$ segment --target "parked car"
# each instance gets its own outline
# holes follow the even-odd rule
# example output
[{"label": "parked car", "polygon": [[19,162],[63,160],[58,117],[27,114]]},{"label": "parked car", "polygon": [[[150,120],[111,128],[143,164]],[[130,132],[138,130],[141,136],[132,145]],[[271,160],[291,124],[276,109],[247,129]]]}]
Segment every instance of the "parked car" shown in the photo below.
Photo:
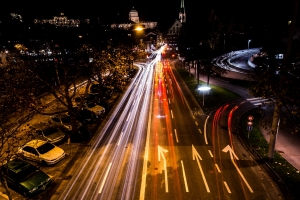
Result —
[{"label": "parked car", "polygon": [[50,116],[49,123],[50,123],[56,126],[62,128],[60,129],[64,129],[68,131],[72,130],[72,126],[70,125],[71,123],[70,115],[67,113],[60,113],[62,114],[58,114]]},{"label": "parked car", "polygon": [[48,123],[41,123],[34,125],[33,128],[35,132],[35,136],[39,139],[42,139],[54,144],[59,142],[63,140],[65,136],[65,134],[57,127]]},{"label": "parked car", "polygon": [[9,187],[13,189],[22,194],[22,195],[26,197],[28,196],[32,196],[37,193],[44,190],[52,183],[52,179],[45,173],[33,165],[25,161],[18,159],[14,159],[7,163],[2,166],[1,169]]},{"label": "parked car", "polygon": [[82,102],[80,101],[83,101],[83,103],[90,102],[97,103],[95,104],[101,105],[102,101],[101,103],[100,94],[98,93],[89,93],[83,98],[85,99],[81,99],[84,97],[75,97],[75,104],[78,105]]},{"label": "parked car", "polygon": [[101,105],[102,102],[101,101],[99,93],[88,93],[85,98],[85,99],[87,102],[91,102],[95,103],[99,105]]},{"label": "parked car", "polygon": [[90,87],[90,92],[93,93],[99,93],[101,88],[100,85],[101,84],[92,84]]},{"label": "parked car", "polygon": [[20,147],[19,146],[18,153],[20,155],[26,159],[41,163],[45,165],[52,165],[57,163],[65,157],[65,153],[64,150],[59,147],[55,146],[55,145],[43,140],[34,139]]},{"label": "parked car", "polygon": [[[93,111],[86,109],[82,108],[84,109],[79,110],[77,117],[77,120],[81,121],[80,122],[85,124],[92,123],[96,122],[96,121],[98,117]],[[74,107],[75,109],[76,109],[76,107]],[[77,110],[78,108],[77,106]]]},{"label": "parked car", "polygon": [[85,109],[89,110],[93,112],[98,116],[99,116],[105,113],[105,108],[96,104],[97,103],[90,102],[88,102],[84,104],[83,107]]}]

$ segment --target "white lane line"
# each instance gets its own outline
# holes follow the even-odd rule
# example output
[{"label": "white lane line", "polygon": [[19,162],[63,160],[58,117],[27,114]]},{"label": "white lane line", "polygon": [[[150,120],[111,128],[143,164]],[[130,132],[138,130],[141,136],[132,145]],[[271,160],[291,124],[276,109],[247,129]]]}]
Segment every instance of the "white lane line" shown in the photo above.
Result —
[{"label": "white lane line", "polygon": [[219,170],[218,164],[215,164],[216,168],[219,173],[221,173],[220,168]]},{"label": "white lane line", "polygon": [[174,118],[172,110],[171,109],[171,114],[172,118]]},{"label": "white lane line", "polygon": [[[150,133],[150,129],[152,110],[152,103],[150,103],[150,113],[149,111],[147,134],[145,148],[144,159],[143,164],[142,175],[142,179],[140,191],[140,200],[144,200],[145,196],[146,181],[147,171],[147,165],[149,153],[149,149]],[[154,101],[153,100],[153,94],[151,94],[151,98],[150,102]],[[157,134],[156,135],[157,137]]]},{"label": "white lane line", "polygon": [[213,155],[211,151],[209,149],[208,151],[211,157],[213,157]]},{"label": "white lane line", "polygon": [[231,192],[225,180],[224,183],[224,184],[229,194],[230,192],[231,194]]},{"label": "white lane line", "polygon": [[121,139],[123,135],[123,132],[121,132],[121,134],[119,138],[119,140],[117,144],[118,146],[120,143]]},{"label": "white lane line", "polygon": [[174,129],[176,140],[178,144],[177,130],[175,129]]},{"label": "white lane line", "polygon": [[198,127],[198,123],[196,122],[195,123]]},{"label": "white lane line", "polygon": [[164,155],[164,153],[166,153],[169,151],[165,149],[164,149],[160,146],[158,144],[158,159],[159,163],[161,159],[160,160],[161,155],[164,161],[164,167],[165,177],[165,181],[166,193],[168,193],[169,192],[168,187],[168,183],[167,168],[166,159]]},{"label": "white lane line", "polygon": [[200,133],[201,135],[202,133],[201,129],[198,129]]},{"label": "white lane line", "polygon": [[183,176],[185,185],[186,192],[190,192],[189,191],[186,178],[184,166],[182,159],[181,162],[183,172]]},{"label": "white lane line", "polygon": [[168,98],[169,103],[170,105],[170,98]]},{"label": "white lane line", "polygon": [[168,95],[168,91],[167,89],[167,93]]},{"label": "white lane line", "polygon": [[105,175],[103,180],[101,184],[101,186],[99,192],[100,193],[101,193],[104,186],[104,184],[106,180],[111,167],[112,163],[110,163]]},{"label": "white lane line", "polygon": [[131,111],[128,115],[127,119],[126,120],[127,122],[131,114]]},{"label": "white lane line", "polygon": [[253,192],[253,191],[251,187],[245,178],[237,165],[234,160],[234,156],[238,161],[239,159],[236,154],[235,154],[233,150],[230,146],[231,145],[227,145],[222,151],[226,153],[227,152],[229,151],[231,160],[233,164],[243,180],[246,185],[252,194]]},{"label": "white lane line", "polygon": [[197,151],[193,145],[192,146],[192,152],[193,160],[195,160],[196,159],[199,169],[203,179],[203,181],[205,185],[207,192],[210,193],[210,190],[206,180],[206,178],[204,174],[203,170],[200,163],[200,159],[201,161],[202,159],[200,155]]},{"label": "white lane line", "polygon": [[206,126],[209,116],[208,116],[205,121],[204,128],[204,135],[205,143],[208,144],[207,140],[206,131]]}]

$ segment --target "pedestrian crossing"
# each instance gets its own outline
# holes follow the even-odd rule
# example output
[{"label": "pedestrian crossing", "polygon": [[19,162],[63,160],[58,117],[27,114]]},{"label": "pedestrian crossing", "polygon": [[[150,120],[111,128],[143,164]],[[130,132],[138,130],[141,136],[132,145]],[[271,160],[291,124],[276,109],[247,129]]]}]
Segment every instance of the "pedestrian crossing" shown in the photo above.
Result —
[{"label": "pedestrian crossing", "polygon": [[255,98],[250,98],[246,100],[249,101],[254,105],[260,107],[265,107],[267,103],[268,104],[272,102],[274,101],[271,99],[267,99],[259,97]]}]

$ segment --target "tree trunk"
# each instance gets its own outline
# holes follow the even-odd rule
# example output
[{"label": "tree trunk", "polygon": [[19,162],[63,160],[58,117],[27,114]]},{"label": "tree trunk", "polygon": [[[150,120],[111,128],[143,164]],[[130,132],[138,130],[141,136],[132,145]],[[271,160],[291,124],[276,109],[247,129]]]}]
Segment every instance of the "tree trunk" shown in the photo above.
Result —
[{"label": "tree trunk", "polygon": [[7,183],[3,176],[2,171],[1,174],[0,180],[5,189],[7,195],[9,200],[12,200],[12,198],[9,190],[8,187]]},{"label": "tree trunk", "polygon": [[200,63],[199,63],[196,65],[197,69],[197,85],[199,85],[199,79],[200,77],[199,76],[200,72],[199,74],[200,67]]},{"label": "tree trunk", "polygon": [[207,86],[209,86],[210,74],[210,72],[208,72],[207,77]]},{"label": "tree trunk", "polygon": [[280,111],[281,109],[278,102],[276,102],[275,105],[274,111],[272,124],[270,138],[269,142],[268,155],[268,159],[271,163],[272,162],[274,158],[274,154],[276,141],[280,120]]}]

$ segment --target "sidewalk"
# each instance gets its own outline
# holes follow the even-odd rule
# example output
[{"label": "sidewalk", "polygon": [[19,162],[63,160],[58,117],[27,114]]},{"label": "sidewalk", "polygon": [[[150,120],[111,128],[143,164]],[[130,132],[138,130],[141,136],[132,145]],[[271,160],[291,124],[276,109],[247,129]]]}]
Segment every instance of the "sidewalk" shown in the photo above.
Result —
[{"label": "sidewalk", "polygon": [[[297,169],[300,170],[300,136],[297,134],[292,134],[287,130],[281,129],[279,128],[276,141],[275,150],[279,153],[291,164]],[[245,88],[229,84],[229,83],[222,81],[213,77],[210,77],[210,84],[225,88],[230,90],[240,95],[240,96],[246,98],[244,99],[252,98],[252,97]],[[261,132],[268,143],[270,138],[269,134],[271,129],[271,123],[268,123],[267,127],[266,128],[260,127]],[[264,115],[261,120],[265,120],[273,116],[274,108],[271,106],[266,106],[266,109],[264,111]],[[200,80],[206,82],[207,80],[207,76],[200,75]],[[194,68],[191,68],[190,74],[194,75]]]}]

